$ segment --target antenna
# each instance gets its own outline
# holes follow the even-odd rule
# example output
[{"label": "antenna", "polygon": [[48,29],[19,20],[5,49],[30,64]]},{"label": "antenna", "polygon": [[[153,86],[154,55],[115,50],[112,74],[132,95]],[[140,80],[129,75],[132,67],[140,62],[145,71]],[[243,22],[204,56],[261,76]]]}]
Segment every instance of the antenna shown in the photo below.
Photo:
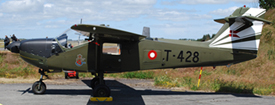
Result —
[{"label": "antenna", "polygon": [[82,19],[81,17],[80,24],[82,24]]}]

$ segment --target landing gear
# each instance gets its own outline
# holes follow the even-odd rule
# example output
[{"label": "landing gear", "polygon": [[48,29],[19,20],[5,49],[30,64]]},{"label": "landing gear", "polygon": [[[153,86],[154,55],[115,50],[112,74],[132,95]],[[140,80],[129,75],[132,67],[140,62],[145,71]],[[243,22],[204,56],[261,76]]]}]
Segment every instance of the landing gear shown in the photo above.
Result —
[{"label": "landing gear", "polygon": [[[90,84],[92,89],[96,88],[94,87],[98,85],[99,85],[99,79],[100,78],[96,77],[92,79]],[[105,81],[102,82],[105,84]]]},{"label": "landing gear", "polygon": [[93,90],[93,96],[96,97],[108,97],[110,96],[110,92],[111,92],[109,87],[106,85],[105,86],[105,81],[102,79],[104,79],[103,76],[103,72],[99,72],[97,77],[95,74],[96,77],[91,80],[91,86]]},{"label": "landing gear", "polygon": [[43,69],[44,70],[39,69],[39,73],[41,74],[40,80],[35,82],[32,86],[32,90],[34,94],[41,94],[45,93],[46,89],[46,85],[45,84],[42,80],[43,80],[43,76],[49,77],[46,75],[45,74],[45,70]]},{"label": "landing gear", "polygon": [[44,82],[36,81],[32,86],[32,90],[34,94],[43,94],[46,90],[46,86]]},{"label": "landing gear", "polygon": [[90,84],[92,89],[94,89],[95,86],[99,84],[99,78],[96,77],[91,80],[91,84]]},{"label": "landing gear", "polygon": [[109,97],[110,95],[110,88],[104,84],[99,84],[101,85],[96,85],[96,86],[93,91],[94,98],[95,97]]}]

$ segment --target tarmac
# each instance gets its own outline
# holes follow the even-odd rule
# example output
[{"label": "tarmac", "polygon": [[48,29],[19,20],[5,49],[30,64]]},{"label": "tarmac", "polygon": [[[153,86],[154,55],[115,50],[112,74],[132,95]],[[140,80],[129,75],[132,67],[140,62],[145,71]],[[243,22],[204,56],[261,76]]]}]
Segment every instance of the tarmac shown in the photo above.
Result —
[{"label": "tarmac", "polygon": [[[243,94],[220,93],[210,92],[203,92],[181,91],[174,91],[170,89],[160,89],[147,85],[153,81],[142,80],[124,79],[110,79],[106,80],[106,84],[110,87],[111,91],[111,95],[113,98],[113,102],[93,102],[89,100],[92,95],[92,90],[89,85],[91,79],[85,80],[76,80],[76,82],[60,85],[51,84],[46,82],[47,87],[47,91],[42,95],[35,95],[31,90],[32,84],[0,84],[0,105],[38,105],[86,105],[84,104],[91,105],[103,104],[110,105],[145,105],[143,104],[150,105],[208,105],[240,105],[238,104],[247,105],[274,105],[275,101],[275,97],[269,96],[262,96]],[[125,85],[133,82],[137,84],[137,85],[131,86]],[[145,85],[138,85],[141,83]],[[61,81],[66,81],[65,79]]]}]

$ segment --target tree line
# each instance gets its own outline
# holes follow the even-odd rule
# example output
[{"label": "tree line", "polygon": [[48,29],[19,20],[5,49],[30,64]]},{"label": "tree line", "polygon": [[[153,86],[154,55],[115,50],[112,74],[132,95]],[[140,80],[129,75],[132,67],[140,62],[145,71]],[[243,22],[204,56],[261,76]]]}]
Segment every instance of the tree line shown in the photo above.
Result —
[{"label": "tree line", "polygon": [[275,0],[259,0],[259,5],[262,9],[263,8],[267,10],[272,9],[275,7]]}]

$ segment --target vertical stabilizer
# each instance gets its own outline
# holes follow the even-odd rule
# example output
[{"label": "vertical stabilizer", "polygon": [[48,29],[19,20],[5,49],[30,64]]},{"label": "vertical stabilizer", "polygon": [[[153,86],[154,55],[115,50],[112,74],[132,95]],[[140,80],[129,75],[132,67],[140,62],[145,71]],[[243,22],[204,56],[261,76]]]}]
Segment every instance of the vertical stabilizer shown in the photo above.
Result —
[{"label": "vertical stabilizer", "polygon": [[209,47],[217,48],[221,48],[237,50],[252,52],[257,54],[257,51],[259,46],[262,29],[264,23],[271,23],[268,21],[263,19],[265,13],[265,9],[241,7],[234,11],[234,13],[228,17],[221,19],[217,19],[214,21],[225,24],[223,26],[216,35],[211,41],[209,45]]}]

